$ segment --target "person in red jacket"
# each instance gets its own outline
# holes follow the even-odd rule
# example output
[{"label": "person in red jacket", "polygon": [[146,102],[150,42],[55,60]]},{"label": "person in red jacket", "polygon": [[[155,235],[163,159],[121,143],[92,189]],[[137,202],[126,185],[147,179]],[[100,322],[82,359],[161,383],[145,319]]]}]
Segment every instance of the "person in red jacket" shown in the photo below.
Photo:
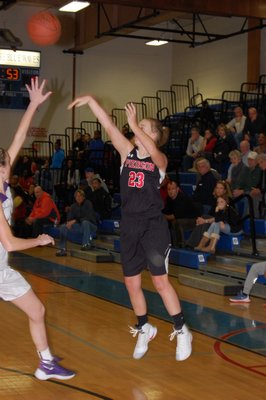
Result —
[{"label": "person in red jacket", "polygon": [[27,225],[31,227],[31,237],[37,237],[38,235],[43,233],[43,229],[44,225],[59,224],[60,220],[60,215],[57,207],[50,195],[46,192],[39,186],[35,186],[34,192],[36,199],[32,211],[25,221]]}]

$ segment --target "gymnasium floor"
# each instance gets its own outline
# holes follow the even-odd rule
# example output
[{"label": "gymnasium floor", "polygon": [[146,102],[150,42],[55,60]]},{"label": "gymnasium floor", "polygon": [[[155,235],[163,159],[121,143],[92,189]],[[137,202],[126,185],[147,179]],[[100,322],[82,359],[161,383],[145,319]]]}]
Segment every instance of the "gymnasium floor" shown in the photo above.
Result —
[{"label": "gymnasium floor", "polygon": [[128,325],[133,325],[135,321],[122,280],[120,264],[104,263],[97,264],[71,257],[56,259],[54,247],[47,247],[11,254],[10,264],[21,271],[46,306],[48,332],[53,351],[64,358],[62,364],[77,371],[77,377],[68,381],[51,381],[41,382],[32,377],[38,362],[28,331],[27,321],[24,315],[11,304],[0,301],[1,317],[0,398],[46,400],[50,399],[75,400],[91,399],[140,400],[193,400],[199,399],[238,400],[261,399],[266,397],[266,331],[266,308],[262,299],[253,298],[250,305],[230,305],[227,298],[221,296],[179,285],[176,278],[171,279],[179,294],[187,321],[193,332],[193,355],[185,362],[175,362],[175,343],[169,341],[172,325],[158,296],[154,291],[147,271],[143,275],[143,283],[151,317],[151,322],[158,326],[158,335],[150,344],[149,353],[141,360],[134,360],[132,356],[135,340],[128,332]]}]

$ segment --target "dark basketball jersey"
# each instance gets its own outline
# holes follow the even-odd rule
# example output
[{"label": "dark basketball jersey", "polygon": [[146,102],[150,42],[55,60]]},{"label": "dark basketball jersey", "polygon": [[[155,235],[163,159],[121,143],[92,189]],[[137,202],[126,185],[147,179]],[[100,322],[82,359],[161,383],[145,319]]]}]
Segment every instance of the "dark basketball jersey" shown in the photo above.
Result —
[{"label": "dark basketball jersey", "polygon": [[120,178],[120,186],[122,205],[122,215],[131,215],[138,214],[138,216],[152,217],[160,214],[163,207],[163,205],[159,190],[160,186],[160,173],[158,167],[155,165],[150,156],[143,159],[138,158],[137,150],[135,147],[128,155],[122,167]]}]

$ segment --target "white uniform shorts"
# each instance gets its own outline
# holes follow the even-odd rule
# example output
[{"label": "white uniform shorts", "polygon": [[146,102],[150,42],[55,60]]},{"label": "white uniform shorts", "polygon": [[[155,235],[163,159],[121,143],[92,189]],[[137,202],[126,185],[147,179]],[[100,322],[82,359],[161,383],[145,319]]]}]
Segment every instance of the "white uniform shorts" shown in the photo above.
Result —
[{"label": "white uniform shorts", "polygon": [[12,301],[24,295],[29,291],[31,287],[28,283],[19,272],[15,271],[11,267],[7,266],[6,268],[0,271],[0,298],[6,301]]}]

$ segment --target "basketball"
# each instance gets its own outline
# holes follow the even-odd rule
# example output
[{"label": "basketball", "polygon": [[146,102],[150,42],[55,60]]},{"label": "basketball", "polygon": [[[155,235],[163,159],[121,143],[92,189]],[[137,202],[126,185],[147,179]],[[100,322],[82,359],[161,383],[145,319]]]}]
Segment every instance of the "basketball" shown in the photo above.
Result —
[{"label": "basketball", "polygon": [[27,24],[27,28],[28,34],[32,42],[40,46],[47,46],[55,44],[59,39],[61,35],[61,25],[59,19],[54,15],[47,11],[43,11],[36,14],[32,16],[29,20]]}]

